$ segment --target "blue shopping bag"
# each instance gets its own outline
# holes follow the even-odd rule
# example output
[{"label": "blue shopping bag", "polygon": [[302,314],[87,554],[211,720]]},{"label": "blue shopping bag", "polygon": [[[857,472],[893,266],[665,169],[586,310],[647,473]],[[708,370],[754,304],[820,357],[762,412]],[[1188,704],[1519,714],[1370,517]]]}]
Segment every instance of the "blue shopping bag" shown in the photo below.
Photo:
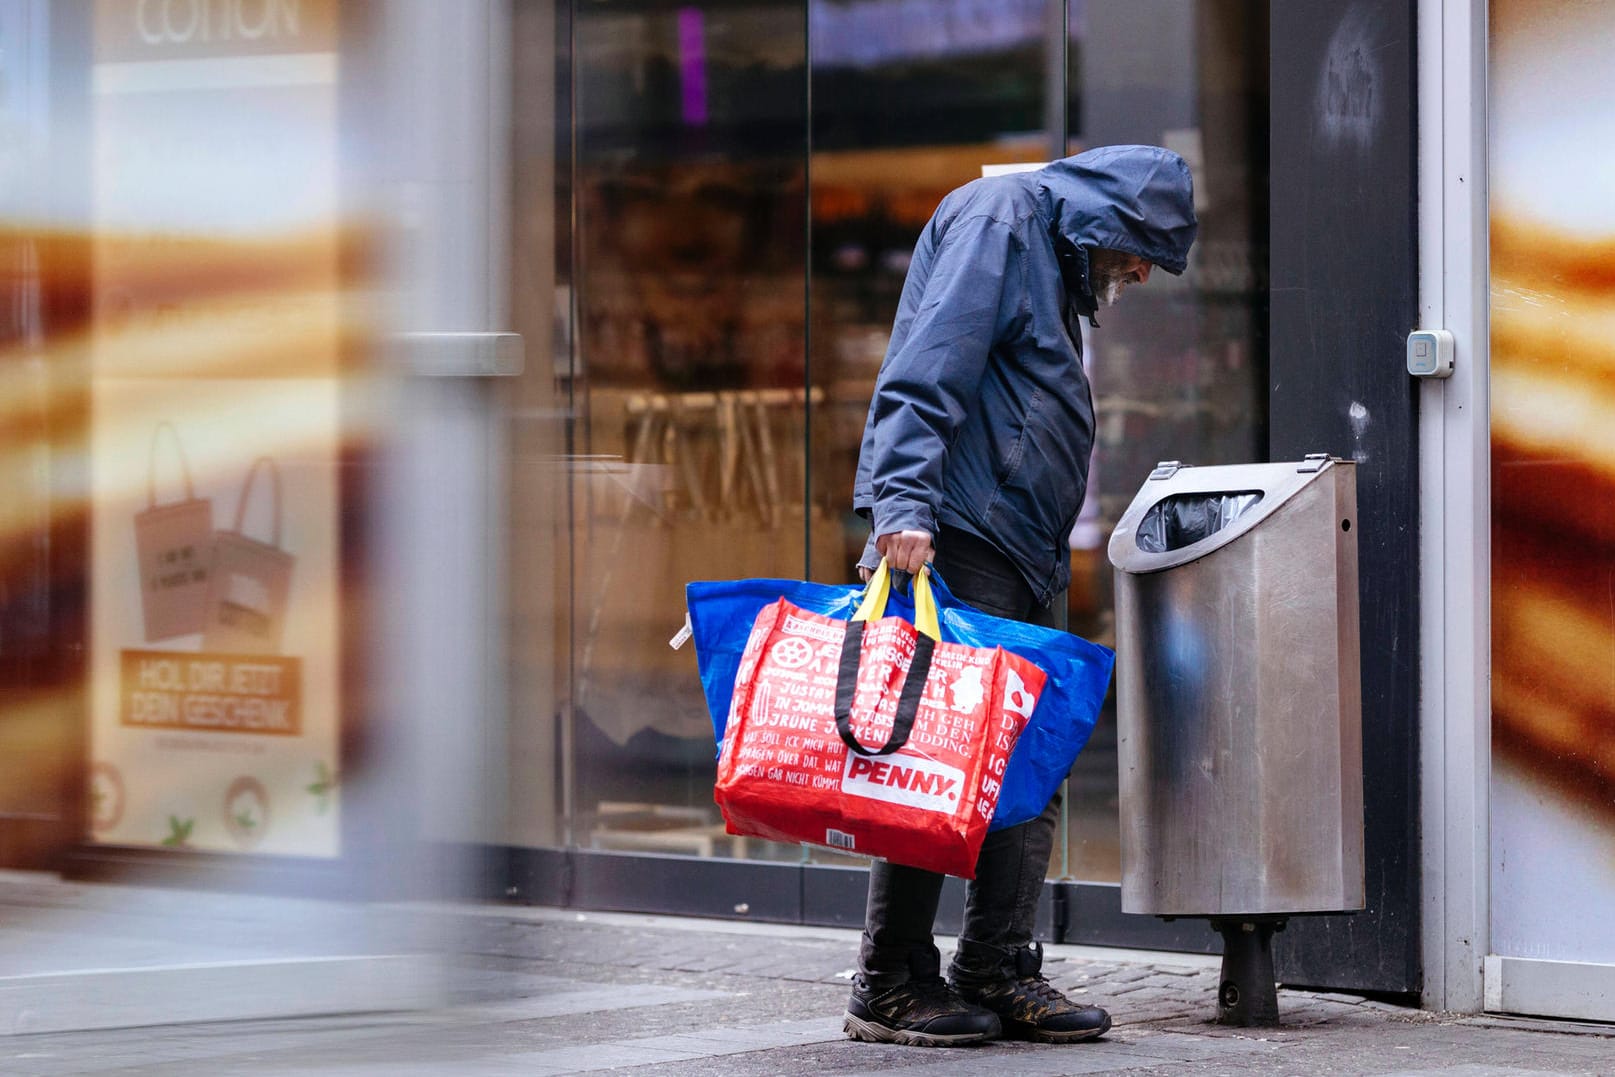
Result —
[{"label": "blue shopping bag", "polygon": [[[1039,702],[1009,761],[991,830],[1025,823],[1041,813],[1093,732],[1114,667],[1114,652],[1070,633],[992,616],[969,606],[953,596],[933,568],[928,570],[944,641],[980,647],[999,646],[1036,664],[1049,677]],[[687,607],[700,676],[717,740],[721,746],[741,656],[758,612],[781,597],[806,610],[849,621],[865,597],[862,585],[834,585],[779,579],[692,582],[686,586]],[[912,596],[892,590],[886,612],[912,619],[915,613]]]}]

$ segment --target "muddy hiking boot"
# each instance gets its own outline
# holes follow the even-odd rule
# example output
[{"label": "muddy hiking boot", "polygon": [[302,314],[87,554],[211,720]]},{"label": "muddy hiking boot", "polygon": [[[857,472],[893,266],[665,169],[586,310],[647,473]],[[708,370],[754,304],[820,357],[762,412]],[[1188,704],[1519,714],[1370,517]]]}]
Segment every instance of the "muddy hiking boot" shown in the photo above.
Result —
[{"label": "muddy hiking boot", "polygon": [[977,1043],[997,1037],[1000,1032],[1000,1021],[991,1011],[961,1000],[939,975],[914,979],[881,991],[872,990],[860,978],[856,983],[845,1014],[844,1031],[852,1039],[870,1042],[932,1047],[960,1046]]},{"label": "muddy hiking boot", "polygon": [[1003,1038],[1049,1043],[1069,1043],[1098,1038],[1111,1028],[1111,1020],[1105,1009],[1077,1004],[1051,985],[1041,972],[1042,956],[1041,944],[1007,953],[962,942],[958,956],[973,965],[962,965],[957,958],[950,972],[954,989],[962,999],[988,1009],[1000,1018]]}]

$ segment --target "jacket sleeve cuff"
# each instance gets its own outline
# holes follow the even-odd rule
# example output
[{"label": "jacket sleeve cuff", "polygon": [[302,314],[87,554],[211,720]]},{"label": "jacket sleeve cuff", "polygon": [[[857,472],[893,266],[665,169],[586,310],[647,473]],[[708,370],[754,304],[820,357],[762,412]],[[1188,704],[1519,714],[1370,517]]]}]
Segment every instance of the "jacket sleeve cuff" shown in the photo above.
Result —
[{"label": "jacket sleeve cuff", "polygon": [[878,568],[881,558],[875,546],[875,535],[871,533],[866,543],[862,553],[856,564],[857,568],[864,568],[872,571]]},{"label": "jacket sleeve cuff", "polygon": [[877,536],[908,530],[924,531],[935,539],[936,533],[934,513],[930,506],[919,502],[903,500],[875,504],[872,516],[873,534]]}]

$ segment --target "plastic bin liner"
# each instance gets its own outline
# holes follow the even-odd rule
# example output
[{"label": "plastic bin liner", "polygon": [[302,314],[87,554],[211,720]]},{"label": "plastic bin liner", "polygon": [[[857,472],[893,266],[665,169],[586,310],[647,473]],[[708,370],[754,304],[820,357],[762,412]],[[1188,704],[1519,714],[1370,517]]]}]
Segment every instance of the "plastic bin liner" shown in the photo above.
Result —
[{"label": "plastic bin liner", "polygon": [[[1115,661],[1114,651],[1067,632],[995,617],[955,599],[933,567],[931,582],[939,613],[942,640],[979,647],[999,646],[1034,663],[1048,675],[1044,692],[1010,759],[991,828],[996,830],[1028,821],[1041,813],[1091,735],[1108,689]],[[700,676],[717,742],[721,745],[743,651],[759,612],[782,597],[802,608],[840,620],[850,620],[862,601],[864,590],[860,585],[831,585],[779,578],[688,583],[686,597]],[[912,619],[914,611],[912,596],[892,591],[887,612]]]},{"label": "plastic bin liner", "polygon": [[1262,494],[1258,491],[1176,495],[1162,500],[1148,510],[1138,525],[1135,540],[1139,549],[1151,553],[1161,553],[1186,547],[1223,529],[1261,500]]}]

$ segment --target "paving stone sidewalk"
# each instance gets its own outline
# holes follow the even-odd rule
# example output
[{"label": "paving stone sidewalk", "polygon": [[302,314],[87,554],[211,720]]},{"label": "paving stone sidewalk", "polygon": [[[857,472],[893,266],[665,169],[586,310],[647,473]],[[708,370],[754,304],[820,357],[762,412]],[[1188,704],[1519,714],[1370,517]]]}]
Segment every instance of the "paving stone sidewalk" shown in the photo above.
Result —
[{"label": "paving stone sidewalk", "polygon": [[432,913],[451,918],[458,943],[449,957],[453,1004],[433,1013],[234,1023],[15,1037],[0,1040],[0,1073],[41,1077],[83,1073],[174,1076],[251,1074],[385,1075],[618,1074],[678,1077],[793,1074],[1038,1077],[1066,1074],[1396,1074],[1405,1077],[1615,1073],[1615,1027],[1433,1014],[1348,995],[1281,991],[1282,1028],[1248,1031],[1215,1026],[1215,958],[1050,947],[1044,969],[1061,989],[1110,1008],[1118,1024],[1101,1042],[1067,1046],[997,1043],[965,1049],[931,1050],[849,1042],[839,1028],[856,945],[855,932],[538,910],[457,908]]}]

